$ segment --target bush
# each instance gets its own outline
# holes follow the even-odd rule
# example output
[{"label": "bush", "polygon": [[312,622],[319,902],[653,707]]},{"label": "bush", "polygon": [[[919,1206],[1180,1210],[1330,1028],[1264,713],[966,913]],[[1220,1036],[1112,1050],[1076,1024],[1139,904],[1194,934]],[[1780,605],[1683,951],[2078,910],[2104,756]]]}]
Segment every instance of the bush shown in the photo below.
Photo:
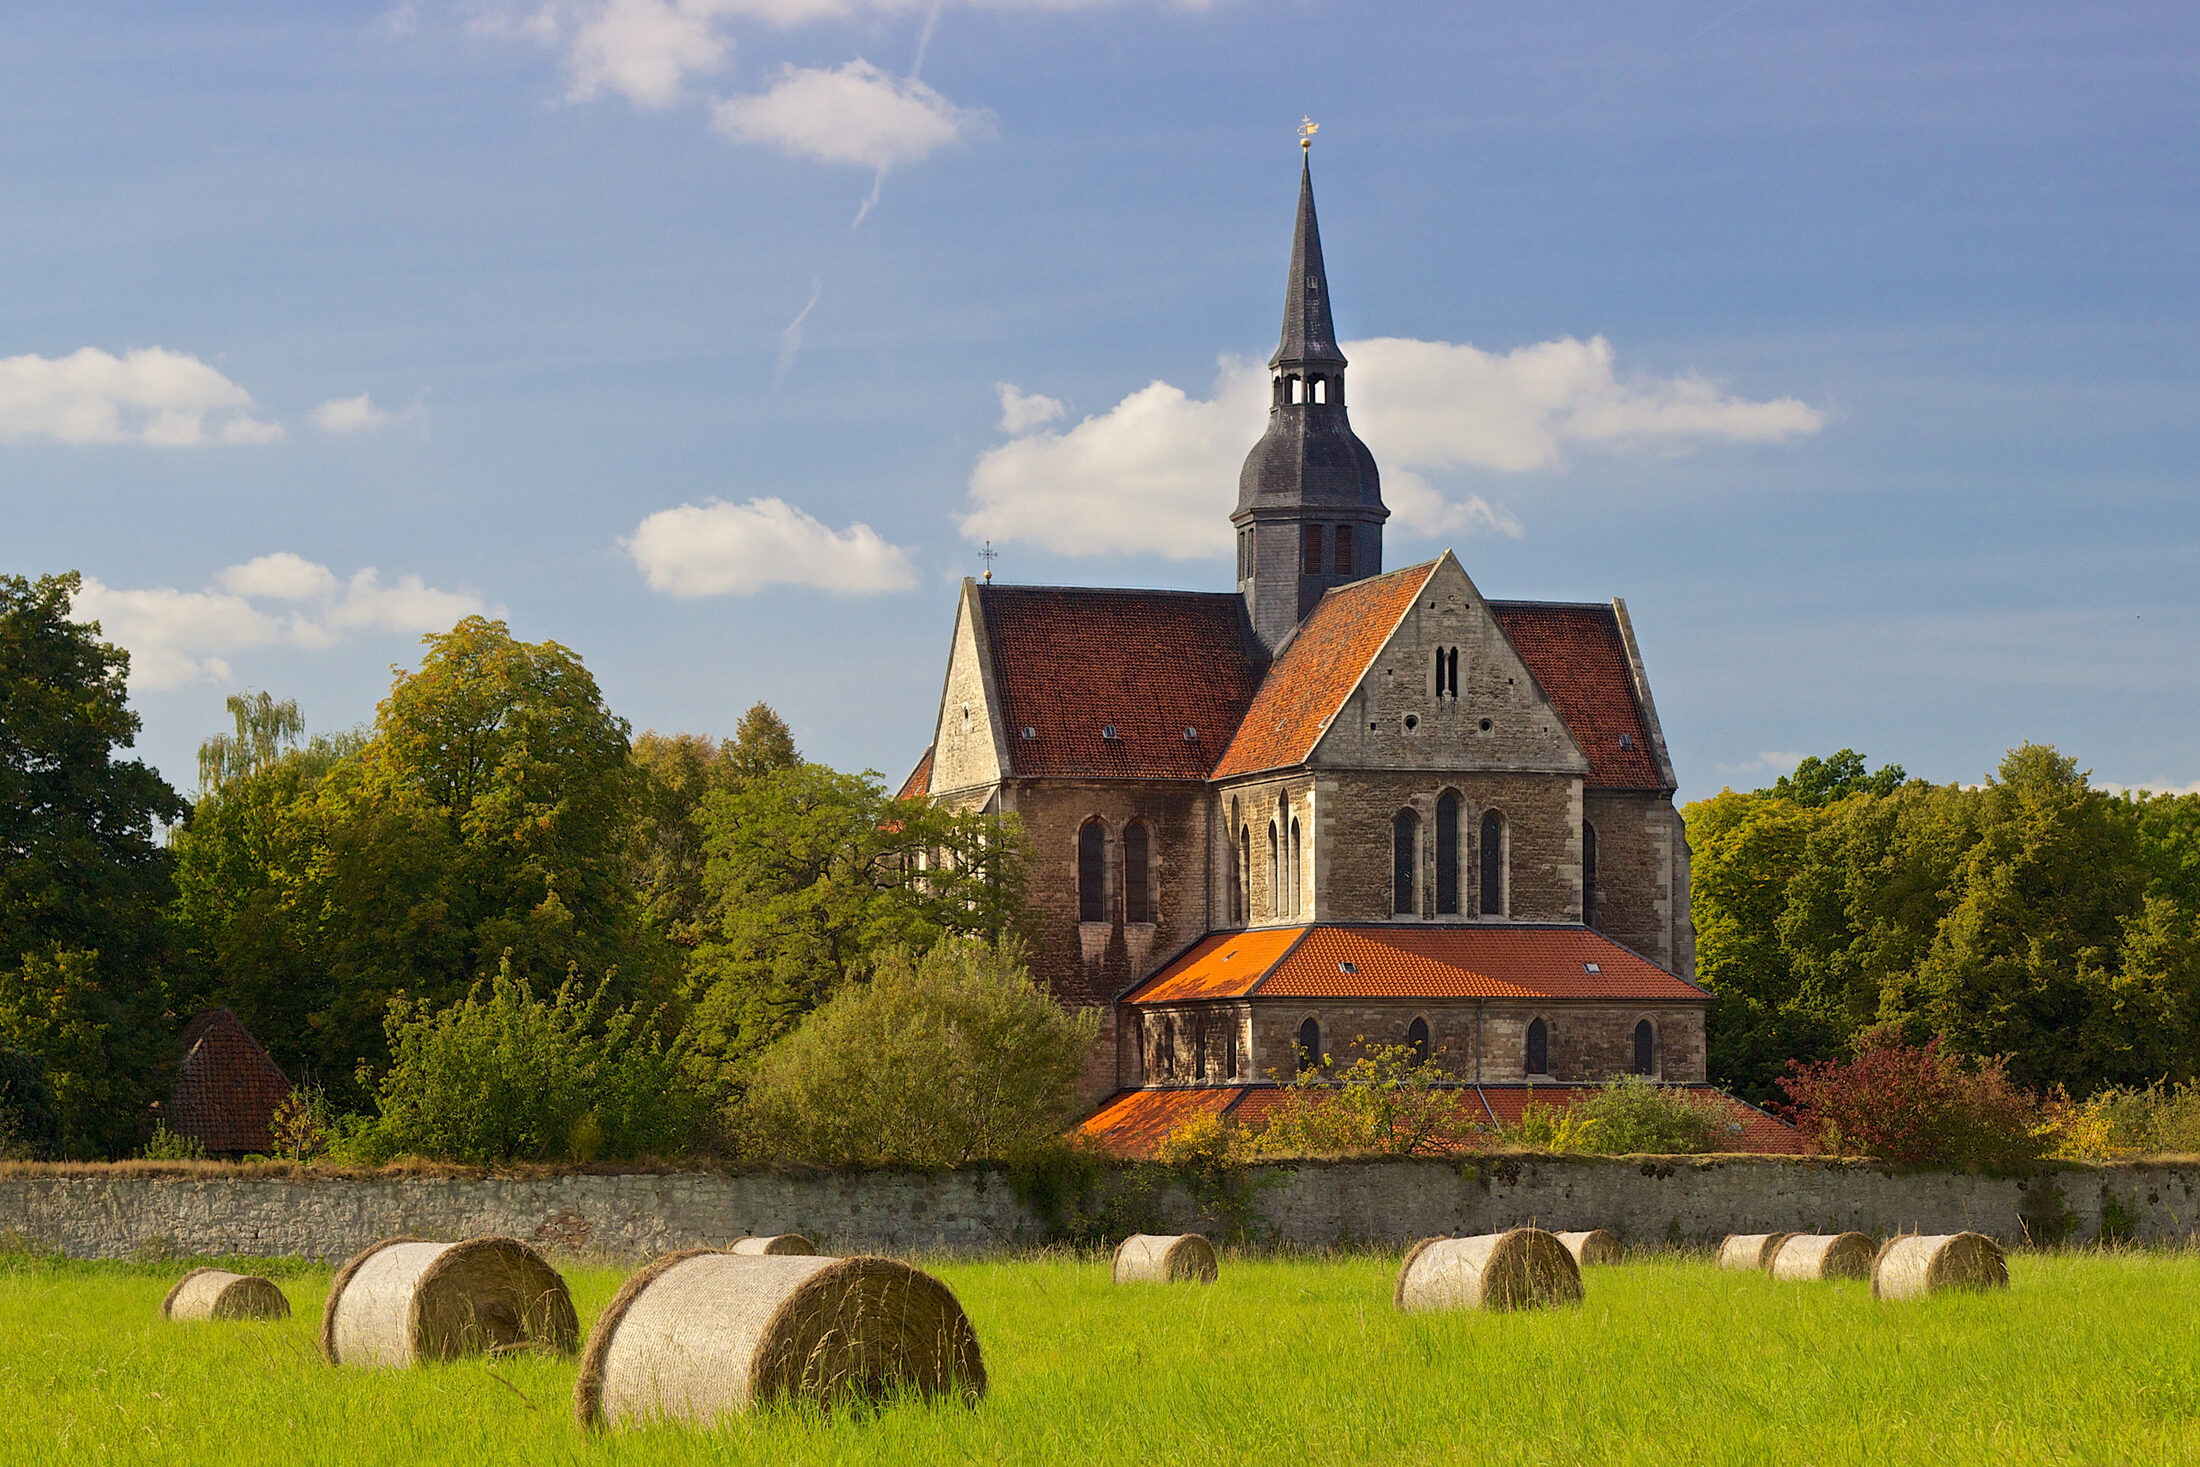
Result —
[{"label": "bush", "polygon": [[1322,1071],[1310,1068],[1296,1075],[1252,1142],[1262,1155],[1376,1154],[1381,1155],[1428,1155],[1452,1152],[1478,1131],[1482,1108],[1439,1067],[1436,1059],[1418,1060],[1411,1045],[1368,1046],[1363,1036],[1354,1041],[1364,1052],[1330,1080],[1320,1078]]},{"label": "bush", "polygon": [[1794,1060],[1779,1083],[1793,1102],[1787,1108],[1795,1124],[1826,1153],[1867,1155],[1901,1166],[1941,1164],[2020,1168],[2039,1161],[2054,1148],[2054,1131],[2038,1102],[2010,1083],[1998,1060],[1969,1065],[1943,1052],[1937,1036],[1920,1049],[1890,1036],[1868,1035],[1855,1059],[1806,1065]]},{"label": "bush", "polygon": [[139,1153],[139,1159],[161,1161],[205,1160],[207,1153],[202,1143],[195,1138],[182,1135],[170,1129],[164,1121],[156,1121],[147,1141]]},{"label": "bush", "polygon": [[1067,1012],[1031,978],[1016,945],[949,936],[919,958],[898,947],[880,956],[869,979],[844,987],[760,1057],[739,1120],[748,1147],[760,1156],[819,1164],[960,1165],[973,1160],[1009,1158],[1054,1139],[1074,1113],[1073,1086],[1097,1034],[1097,1017]]},{"label": "bush", "polygon": [[1574,1103],[1572,1111],[1590,1131],[1583,1149],[1605,1154],[1693,1154],[1722,1150],[1729,1136],[1727,1107],[1708,1095],[1657,1084],[1639,1075],[1615,1080]]},{"label": "bush", "polygon": [[681,1045],[666,1046],[632,1008],[605,1013],[606,985],[584,994],[572,978],[550,1000],[539,1000],[505,963],[487,987],[478,983],[463,1002],[440,1010],[393,999],[385,1023],[393,1064],[378,1086],[379,1117],[364,1127],[330,1138],[330,1153],[350,1160],[373,1161],[404,1154],[474,1164],[677,1155],[689,1148],[704,1106],[683,1078]]}]

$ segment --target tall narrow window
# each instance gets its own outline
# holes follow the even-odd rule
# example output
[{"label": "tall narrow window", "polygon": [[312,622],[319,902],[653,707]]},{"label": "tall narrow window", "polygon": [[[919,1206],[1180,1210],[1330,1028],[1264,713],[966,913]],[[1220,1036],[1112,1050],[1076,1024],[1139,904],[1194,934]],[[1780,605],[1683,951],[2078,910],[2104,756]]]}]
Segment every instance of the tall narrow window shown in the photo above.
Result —
[{"label": "tall narrow window", "polygon": [[1148,829],[1143,821],[1134,821],[1126,829],[1123,837],[1125,921],[1131,923],[1148,923],[1153,920],[1148,892],[1150,841]]},{"label": "tall narrow window", "polygon": [[1455,699],[1459,696],[1459,672],[1458,663],[1459,649],[1455,646],[1447,650],[1447,671],[1450,696]]},{"label": "tall narrow window", "polygon": [[1459,911],[1459,835],[1461,800],[1456,793],[1447,792],[1438,799],[1435,839],[1436,877],[1436,910],[1439,915],[1457,915]]},{"label": "tall narrow window", "polygon": [[1633,1038],[1633,1056],[1632,1073],[1641,1076],[1652,1076],[1656,1074],[1656,1036],[1654,1027],[1650,1020],[1642,1019],[1635,1028]]},{"label": "tall narrow window", "polygon": [[1428,1062],[1431,1055],[1430,1031],[1427,1019],[1417,1016],[1409,1026],[1407,1033],[1407,1044],[1412,1048],[1415,1064],[1424,1064]]},{"label": "tall narrow window", "polygon": [[1239,839],[1239,859],[1237,901],[1239,923],[1250,922],[1250,829],[1241,825]]},{"label": "tall narrow window", "polygon": [[1279,838],[1276,824],[1272,821],[1268,828],[1267,879],[1267,915],[1273,917],[1281,914],[1280,895],[1282,885],[1279,858]]},{"label": "tall narrow window", "polygon": [[1354,530],[1350,524],[1339,524],[1334,529],[1334,572],[1339,575],[1350,575],[1354,573]]},{"label": "tall narrow window", "polygon": [[1238,1021],[1233,1017],[1226,1021],[1224,1034],[1222,1060],[1223,1077],[1227,1079],[1236,1079],[1238,1075]]},{"label": "tall narrow window", "polygon": [[1301,823],[1294,817],[1290,822],[1288,900],[1288,909],[1292,916],[1300,915],[1302,909],[1303,877],[1302,857],[1303,853]]},{"label": "tall narrow window", "polygon": [[1319,1023],[1311,1016],[1304,1020],[1299,1028],[1296,1043],[1298,1067],[1302,1070],[1315,1068],[1321,1063],[1322,1057]]},{"label": "tall narrow window", "polygon": [[1593,928],[1598,922],[1597,834],[1594,826],[1585,821],[1582,827],[1582,894],[1583,922]]},{"label": "tall narrow window", "polygon": [[1393,909],[1395,914],[1410,915],[1417,911],[1417,864],[1418,815],[1409,808],[1398,812],[1394,819]]},{"label": "tall narrow window", "polygon": [[1447,695],[1446,661],[1443,648],[1439,647],[1435,650],[1434,657],[1435,688],[1436,698],[1441,699]]},{"label": "tall narrow window", "polygon": [[1309,378],[1310,402],[1317,404],[1327,404],[1327,379],[1317,375]]},{"label": "tall narrow window", "polygon": [[1479,878],[1479,914],[1485,918],[1504,916],[1505,835],[1503,818],[1495,812],[1488,812],[1480,823]]},{"label": "tall narrow window", "polygon": [[1536,1018],[1529,1024],[1526,1040],[1525,1070],[1529,1076],[1549,1075],[1549,1027],[1543,1018]]},{"label": "tall narrow window", "polygon": [[1078,834],[1078,877],[1080,922],[1099,922],[1107,920],[1105,897],[1105,871],[1106,835],[1102,822],[1096,818],[1087,821]]},{"label": "tall narrow window", "polygon": [[1207,1029],[1205,1013],[1195,1014],[1193,1021],[1193,1077],[1201,1081],[1207,1078]]},{"label": "tall narrow window", "polygon": [[1458,666],[1458,649],[1438,647],[1434,654],[1434,663],[1436,694],[1439,699],[1448,698],[1455,701],[1459,695]]},{"label": "tall narrow window", "polygon": [[1310,524],[1303,527],[1302,572],[1306,574],[1320,574],[1322,569],[1323,531],[1319,524]]}]

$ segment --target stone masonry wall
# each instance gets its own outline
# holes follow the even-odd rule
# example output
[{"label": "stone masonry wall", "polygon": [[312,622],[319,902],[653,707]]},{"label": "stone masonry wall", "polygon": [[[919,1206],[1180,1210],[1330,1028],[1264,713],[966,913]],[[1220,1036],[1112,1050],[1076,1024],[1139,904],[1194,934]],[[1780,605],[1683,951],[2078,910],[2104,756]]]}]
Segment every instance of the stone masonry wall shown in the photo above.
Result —
[{"label": "stone masonry wall", "polygon": [[1594,926],[1612,939],[1672,971],[1679,972],[1674,934],[1673,846],[1679,835],[1670,797],[1651,792],[1585,790],[1583,815],[1597,833],[1597,896]]},{"label": "stone masonry wall", "polygon": [[[580,1175],[519,1179],[378,1178],[309,1180],[115,1173],[21,1175],[0,1179],[0,1236],[81,1258],[231,1254],[342,1259],[381,1238],[402,1233],[444,1238],[505,1234],[532,1240],[557,1255],[632,1263],[677,1248],[722,1245],[740,1234],[800,1230],[835,1252],[979,1252],[1039,1242],[1047,1232],[998,1171],[943,1173],[870,1172],[815,1175]],[[1748,1158],[1495,1158],[1480,1160],[1310,1163],[1265,1167],[1254,1180],[1252,1234],[1260,1242],[1307,1248],[1405,1243],[1420,1236],[1476,1234],[1528,1223],[1553,1228],[1607,1227],[1631,1245],[1709,1244],[1729,1232],[1856,1229],[1875,1235],[1974,1229],[2011,1242],[2092,1241],[2108,1215],[2136,1242],[2200,1242],[2200,1164],[2062,1167],[2025,1179],[1942,1173],[1895,1175],[1866,1164]],[[1182,1194],[1163,1190],[1137,1224],[1160,1231],[1211,1225]]]}]

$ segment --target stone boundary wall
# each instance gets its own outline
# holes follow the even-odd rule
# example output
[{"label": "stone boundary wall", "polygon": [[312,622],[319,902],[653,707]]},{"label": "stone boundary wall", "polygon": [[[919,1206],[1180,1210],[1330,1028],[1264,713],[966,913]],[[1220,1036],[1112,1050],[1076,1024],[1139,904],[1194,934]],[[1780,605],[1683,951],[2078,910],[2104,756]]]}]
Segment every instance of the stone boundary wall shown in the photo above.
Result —
[{"label": "stone boundary wall", "polygon": [[[0,1239],[85,1259],[233,1254],[343,1259],[381,1237],[404,1233],[451,1238],[501,1233],[531,1240],[562,1256],[632,1262],[674,1249],[725,1244],[742,1233],[804,1232],[837,1252],[970,1253],[1043,1243],[1052,1231],[996,1169],[950,1172],[574,1174],[519,1177],[157,1175],[62,1169],[0,1177]],[[1258,1168],[1243,1180],[1241,1213],[1258,1241],[1297,1248],[1401,1244],[1424,1235],[1481,1233],[1528,1222],[1554,1229],[1605,1227],[1632,1245],[1702,1245],[1731,1232],[1855,1229],[1873,1234],[1978,1230],[2012,1243],[2088,1242],[2107,1234],[2145,1243],[2191,1243],[2200,1228],[2200,1162],[2055,1167],[2023,1180],[1958,1173],[1893,1174],[1864,1163],[1758,1158],[1481,1158],[1470,1160],[1307,1162]],[[1128,1169],[1105,1181],[1148,1229],[1217,1226],[1171,1176],[1149,1170],[1142,1188]]]}]

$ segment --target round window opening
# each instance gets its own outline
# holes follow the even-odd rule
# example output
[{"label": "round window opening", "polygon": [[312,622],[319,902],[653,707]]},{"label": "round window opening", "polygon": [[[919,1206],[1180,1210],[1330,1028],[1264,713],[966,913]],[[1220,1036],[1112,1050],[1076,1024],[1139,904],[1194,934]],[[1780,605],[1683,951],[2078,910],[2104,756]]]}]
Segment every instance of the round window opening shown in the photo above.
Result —
[{"label": "round window opening", "polygon": [[1404,717],[1404,728],[1409,732],[1414,731],[1418,726],[1418,716],[1409,714]]},{"label": "round window opening", "polygon": [[1482,732],[1489,732],[1492,728],[1492,720],[1485,718],[1480,720],[1479,727]]}]

